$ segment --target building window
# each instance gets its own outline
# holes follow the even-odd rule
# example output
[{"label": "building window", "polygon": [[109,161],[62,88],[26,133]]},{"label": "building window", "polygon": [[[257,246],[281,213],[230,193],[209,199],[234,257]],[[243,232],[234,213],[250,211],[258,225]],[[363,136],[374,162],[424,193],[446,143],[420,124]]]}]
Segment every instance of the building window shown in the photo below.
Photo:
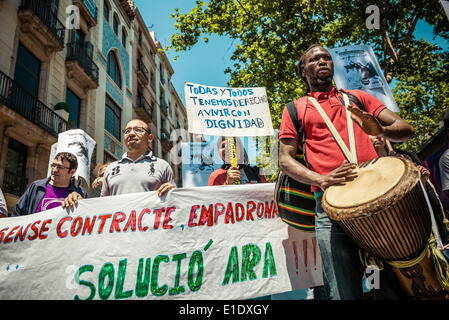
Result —
[{"label": "building window", "polygon": [[110,153],[104,152],[104,158],[103,162],[105,163],[117,161],[119,159],[117,159],[109,154]]},{"label": "building window", "polygon": [[5,169],[2,190],[6,193],[10,193],[19,196],[24,192],[27,184],[26,179],[26,167],[27,153],[28,149],[27,146],[9,137],[6,165]]},{"label": "building window", "polygon": [[114,14],[113,23],[113,28],[114,32],[118,37],[118,31],[119,23],[118,19]]},{"label": "building window", "polygon": [[164,72],[164,70],[161,62],[159,66],[160,72],[160,79],[163,85],[165,83]]},{"label": "building window", "polygon": [[59,0],[50,0],[52,1],[47,1],[48,4],[50,8],[50,12],[56,15],[58,14],[59,4]]},{"label": "building window", "polygon": [[85,41],[85,34],[80,30],[82,29],[71,29],[73,30],[69,30],[69,42],[75,42],[83,44]]},{"label": "building window", "polygon": [[18,83],[29,93],[34,97],[38,97],[37,96],[39,85],[39,78],[40,74],[41,62],[28,50],[21,44],[19,43],[17,56],[17,60],[15,70],[14,80]]},{"label": "building window", "polygon": [[111,50],[108,55],[107,62],[107,73],[118,86],[120,89],[121,87],[121,80],[119,67],[117,59],[115,53]]},{"label": "building window", "polygon": [[73,128],[79,128],[80,106],[81,108],[81,99],[74,94],[68,87],[66,90],[66,102],[69,106],[69,117],[68,121],[69,125]]},{"label": "building window", "polygon": [[154,91],[155,89],[155,77],[153,71],[150,71],[150,85],[153,89]]},{"label": "building window", "polygon": [[109,22],[110,10],[111,10],[109,4],[105,1],[104,0],[103,10],[103,14],[106,21]]},{"label": "building window", "polygon": [[140,84],[138,84],[137,87],[137,105],[138,107],[142,107],[143,103],[142,105],[143,90]]},{"label": "building window", "polygon": [[126,49],[127,38],[127,34],[126,33],[125,28],[122,28],[122,44],[125,49]]},{"label": "building window", "polygon": [[120,141],[121,141],[121,109],[107,96],[106,95],[105,114],[105,129],[113,136]]}]

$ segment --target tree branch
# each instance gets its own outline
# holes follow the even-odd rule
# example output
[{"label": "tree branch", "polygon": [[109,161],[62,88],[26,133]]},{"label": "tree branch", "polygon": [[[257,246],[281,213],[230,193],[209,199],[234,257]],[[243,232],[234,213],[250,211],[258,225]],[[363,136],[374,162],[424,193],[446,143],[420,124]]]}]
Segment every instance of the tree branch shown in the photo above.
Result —
[{"label": "tree branch", "polygon": [[381,20],[380,29],[384,45],[385,44],[386,49],[393,58],[395,61],[398,58],[396,50],[395,50],[392,42],[388,32],[388,25],[386,15],[387,17],[388,7],[388,2],[385,7],[381,6]]},{"label": "tree branch", "polygon": [[412,16],[411,21],[409,22],[407,27],[408,31],[401,44],[400,47],[397,52],[397,59],[399,60],[400,55],[405,48],[409,45],[411,40],[412,40],[412,36],[419,18],[422,11],[423,7],[419,8],[417,7],[413,13]]}]

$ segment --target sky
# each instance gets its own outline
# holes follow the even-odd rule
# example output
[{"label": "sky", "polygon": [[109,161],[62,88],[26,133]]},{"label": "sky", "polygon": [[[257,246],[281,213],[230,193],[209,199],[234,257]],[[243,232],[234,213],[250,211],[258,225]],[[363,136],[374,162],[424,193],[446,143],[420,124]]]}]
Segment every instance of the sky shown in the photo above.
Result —
[{"label": "sky", "polygon": [[[176,53],[174,50],[170,50],[167,55],[175,73],[171,80],[181,99],[184,103],[184,82],[190,82],[212,86],[217,86],[226,87],[229,80],[229,75],[224,73],[225,69],[232,65],[230,58],[234,49],[236,42],[228,37],[210,36],[208,44],[201,40],[189,51]],[[176,20],[169,17],[175,10],[175,8],[179,8],[181,13],[187,13],[196,5],[196,0],[134,0],[135,5],[138,7],[143,18],[150,30],[155,31],[157,40],[161,43],[164,48],[170,44],[170,36],[177,31],[174,26]],[[449,50],[449,43],[441,39],[433,39],[432,31],[432,27],[425,23],[420,21],[417,26],[415,33],[416,38],[423,38],[431,42],[436,42],[443,48]],[[176,56],[180,57],[174,62],[173,60]]]},{"label": "sky", "polygon": [[[230,60],[233,50],[233,43],[230,38],[211,36],[207,44],[201,40],[189,51],[176,53],[173,49],[166,53],[175,73],[171,80],[181,99],[184,103],[184,82],[191,82],[205,85],[226,87],[229,79],[228,75],[224,73],[225,69],[231,65]],[[195,5],[195,0],[166,0],[160,1],[150,0],[134,0],[135,5],[137,6],[147,26],[151,26],[150,30],[156,32],[156,38],[161,44],[163,48],[167,47],[170,43],[171,34],[175,33],[175,19],[171,19],[170,16],[175,10],[175,8],[179,8],[182,13],[188,13]],[[173,60],[176,56],[180,57],[174,62]]]}]

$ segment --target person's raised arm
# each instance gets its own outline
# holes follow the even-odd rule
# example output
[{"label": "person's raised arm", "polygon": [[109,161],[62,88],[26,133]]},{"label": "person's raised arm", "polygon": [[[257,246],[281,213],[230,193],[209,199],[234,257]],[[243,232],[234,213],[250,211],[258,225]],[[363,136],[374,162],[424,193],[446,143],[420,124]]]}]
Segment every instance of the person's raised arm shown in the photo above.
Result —
[{"label": "person's raised arm", "polygon": [[395,113],[387,108],[383,109],[378,115],[377,118],[367,112],[363,111],[352,105],[348,105],[348,110],[352,112],[351,118],[363,131],[369,135],[383,137],[394,142],[402,142],[414,137],[414,131],[413,127]]}]

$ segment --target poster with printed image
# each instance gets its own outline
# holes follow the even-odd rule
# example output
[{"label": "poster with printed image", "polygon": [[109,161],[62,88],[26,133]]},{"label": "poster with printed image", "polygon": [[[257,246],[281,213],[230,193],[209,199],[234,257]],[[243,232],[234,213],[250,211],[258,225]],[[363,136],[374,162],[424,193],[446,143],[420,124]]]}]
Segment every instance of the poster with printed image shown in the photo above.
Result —
[{"label": "poster with printed image", "polygon": [[266,89],[262,87],[244,88],[237,88],[217,87],[186,82],[184,86],[185,94],[185,102],[188,118],[188,132],[195,134],[202,134],[216,136],[270,136],[274,134]]},{"label": "poster with printed image", "polygon": [[[203,136],[206,141],[200,142],[185,142],[181,143],[182,161],[182,171],[183,187],[194,187],[207,186],[209,177],[211,173],[220,168],[224,163],[224,161],[218,147],[218,141],[219,137],[213,136]],[[257,140],[263,140],[253,137],[238,137],[239,143],[244,149],[248,163],[252,166],[257,166],[257,161],[256,159],[260,152]],[[246,183],[245,177],[243,177],[243,183]]]},{"label": "poster with printed image", "polygon": [[445,12],[448,19],[449,19],[449,1],[445,0],[440,0],[442,6]]},{"label": "poster with printed image", "polygon": [[182,174],[183,188],[203,186],[207,186],[210,174],[221,166],[222,162],[216,151],[212,143],[206,142],[181,142],[182,160]]},{"label": "poster with printed image", "polygon": [[329,49],[334,65],[334,81],[338,89],[349,89],[347,90],[359,89],[365,91],[378,99],[388,108],[395,113],[400,111],[395,101],[388,84],[384,76],[377,59],[371,47],[363,44],[358,46],[348,46],[337,48]]},{"label": "poster with printed image", "polygon": [[78,161],[78,168],[74,175],[76,177],[83,177],[88,185],[90,185],[90,164],[92,156],[96,143],[90,136],[81,129],[74,129],[63,132],[58,135],[58,142],[52,145],[49,161],[47,176],[50,176],[51,170],[50,166],[57,153],[62,152],[69,152],[75,155]]}]

